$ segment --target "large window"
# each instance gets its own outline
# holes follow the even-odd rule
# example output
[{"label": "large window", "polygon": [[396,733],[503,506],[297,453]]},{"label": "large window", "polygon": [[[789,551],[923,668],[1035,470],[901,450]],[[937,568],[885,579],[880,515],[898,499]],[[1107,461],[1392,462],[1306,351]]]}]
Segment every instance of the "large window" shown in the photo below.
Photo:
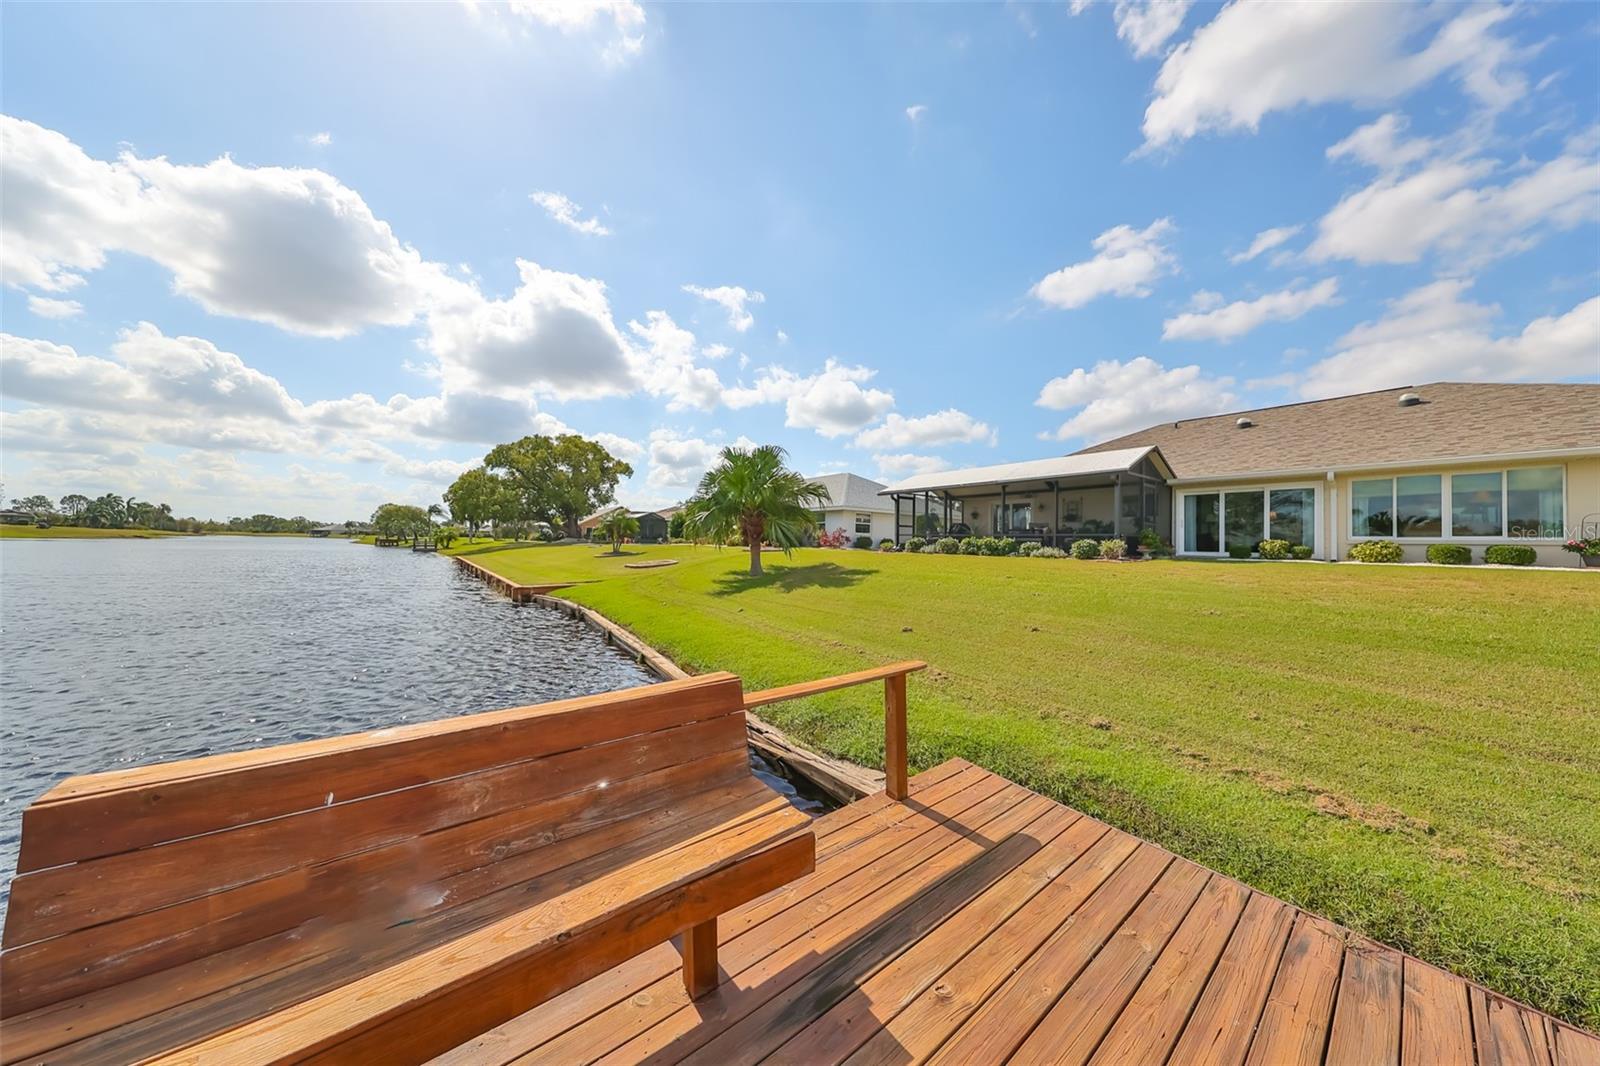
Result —
[{"label": "large window", "polygon": [[1564,486],[1561,466],[1445,475],[1407,475],[1394,478],[1354,481],[1351,487],[1351,535],[1355,537],[1446,538],[1532,538],[1557,539],[1564,535]]},{"label": "large window", "polygon": [[1300,489],[1270,490],[1269,495],[1268,529],[1271,539],[1285,540],[1292,544],[1314,544],[1314,512],[1315,489]]},{"label": "large window", "polygon": [[865,513],[857,513],[854,517],[854,529],[857,534],[870,534],[872,530],[872,515]]},{"label": "large window", "polygon": [[1394,535],[1393,506],[1394,483],[1392,479],[1355,481],[1351,486],[1351,531],[1353,536],[1389,537]]},{"label": "large window", "polygon": [[1184,500],[1184,549],[1189,552],[1212,553],[1220,551],[1220,496],[1215,493],[1187,495]]},{"label": "large window", "polygon": [[1397,528],[1398,537],[1438,538],[1443,533],[1442,503],[1442,479],[1440,475],[1399,476],[1395,481]]},{"label": "large window", "polygon": [[1455,474],[1451,476],[1451,532],[1452,536],[1497,537],[1504,534],[1502,487],[1502,473]]},{"label": "large window", "polygon": [[1263,537],[1263,526],[1265,513],[1262,490],[1224,493],[1225,549],[1240,547],[1248,548],[1253,554]]},{"label": "large window", "polygon": [[1560,538],[1564,535],[1565,523],[1563,500],[1563,473],[1561,467],[1511,469],[1506,474],[1506,510],[1508,535],[1514,537]]}]

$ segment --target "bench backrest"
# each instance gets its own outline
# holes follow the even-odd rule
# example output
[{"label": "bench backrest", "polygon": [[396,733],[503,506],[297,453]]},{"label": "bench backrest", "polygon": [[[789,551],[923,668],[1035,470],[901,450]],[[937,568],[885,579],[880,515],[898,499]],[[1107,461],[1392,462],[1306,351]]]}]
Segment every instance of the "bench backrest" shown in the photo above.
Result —
[{"label": "bench backrest", "polygon": [[449,881],[525,860],[532,854],[749,773],[741,685],[733,674],[716,674],[595,696],[272,748],[66,779],[24,812],[21,850],[0,953],[0,1014],[10,1016],[302,928],[366,919],[390,927],[444,904],[443,895],[504,887],[504,875],[477,889]]}]

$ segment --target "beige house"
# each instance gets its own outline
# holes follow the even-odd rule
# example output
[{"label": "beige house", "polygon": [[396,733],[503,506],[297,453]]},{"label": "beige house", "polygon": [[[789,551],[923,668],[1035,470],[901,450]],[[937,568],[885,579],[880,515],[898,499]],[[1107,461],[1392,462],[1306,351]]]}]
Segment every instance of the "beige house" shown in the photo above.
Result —
[{"label": "beige house", "polygon": [[[1515,543],[1535,547],[1540,565],[1578,565],[1578,558],[1560,547],[1570,537],[1600,535],[1600,384],[1437,383],[1164,423],[1055,459],[923,476],[884,490],[901,507],[942,518],[951,507],[972,532],[1029,537],[1058,543],[1074,536],[1133,536],[1142,528],[1157,529],[1184,555],[1214,556],[1270,538],[1310,545],[1317,559],[1341,559],[1358,540],[1385,539],[1401,543],[1407,560],[1421,561],[1429,544],[1448,543],[1472,546],[1475,561],[1492,544]],[[900,540],[914,527],[902,520]]]}]

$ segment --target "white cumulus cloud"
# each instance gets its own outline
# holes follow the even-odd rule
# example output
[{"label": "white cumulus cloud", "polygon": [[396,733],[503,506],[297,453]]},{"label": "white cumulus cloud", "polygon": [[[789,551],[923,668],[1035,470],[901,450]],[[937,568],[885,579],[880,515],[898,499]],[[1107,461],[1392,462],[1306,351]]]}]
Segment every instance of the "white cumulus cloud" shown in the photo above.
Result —
[{"label": "white cumulus cloud", "polygon": [[50,319],[63,319],[81,315],[85,309],[79,301],[30,295],[27,302],[30,312],[37,316]]},{"label": "white cumulus cloud", "polygon": [[1230,257],[1230,262],[1237,265],[1254,259],[1263,254],[1279,247],[1297,235],[1302,229],[1302,225],[1289,225],[1264,230],[1257,233],[1249,247],[1243,252]]},{"label": "white cumulus cloud", "polygon": [[1179,31],[1192,0],[1116,0],[1113,9],[1113,17],[1118,37],[1126,42],[1136,58],[1145,58],[1159,54],[1170,38]]},{"label": "white cumulus cloud", "polygon": [[764,293],[757,291],[751,291],[739,286],[704,287],[685,283],[683,291],[720,306],[726,311],[730,327],[741,333],[747,331],[754,322],[754,316],[748,309],[749,305],[762,303],[765,299]]},{"label": "white cumulus cloud", "polygon": [[855,444],[859,447],[882,451],[886,449],[920,447],[960,443],[995,443],[996,433],[989,425],[958,409],[950,408],[921,417],[909,418],[891,412],[881,424],[864,431],[855,438]]},{"label": "white cumulus cloud", "polygon": [[1337,342],[1337,353],[1307,368],[1299,392],[1310,398],[1373,390],[1429,380],[1556,380],[1600,377],[1600,295],[1583,301],[1566,312],[1532,319],[1518,332],[1498,335],[1493,327],[1501,309],[1466,299],[1470,279],[1447,279],[1425,285],[1391,301],[1382,318],[1356,326]]},{"label": "white cumulus cloud", "polygon": [[1465,91],[1484,107],[1498,111],[1526,93],[1526,81],[1516,64],[1522,53],[1500,33],[1513,8],[1495,5],[1464,7],[1415,4],[1280,2],[1273,0],[1235,0],[1165,58],[1142,124],[1147,147],[1161,147],[1205,132],[1254,131],[1268,113],[1340,101],[1374,107],[1396,99],[1448,73],[1457,79]]},{"label": "white cumulus cloud", "polygon": [[1329,278],[1307,287],[1287,289],[1247,301],[1237,301],[1207,310],[1183,313],[1163,322],[1163,340],[1204,340],[1231,341],[1270,321],[1291,321],[1318,307],[1328,306],[1339,301],[1337,279]]},{"label": "white cumulus cloud", "polygon": [[560,192],[536,191],[530,194],[530,199],[545,211],[550,218],[565,227],[582,234],[592,236],[608,236],[613,232],[596,217],[581,218],[582,207]]},{"label": "white cumulus cloud", "polygon": [[1169,369],[1144,355],[1125,362],[1107,359],[1089,369],[1079,368],[1045,383],[1035,404],[1052,410],[1075,410],[1074,414],[1052,432],[1041,435],[1046,439],[1100,441],[1162,422],[1227,410],[1235,401],[1232,377],[1210,377],[1197,364]]},{"label": "white cumulus cloud", "polygon": [[1071,309],[1079,307],[1102,295],[1142,297],[1148,295],[1153,282],[1175,270],[1176,258],[1166,245],[1165,240],[1175,228],[1169,218],[1161,218],[1139,231],[1127,225],[1119,225],[1100,234],[1091,244],[1097,253],[1090,259],[1064,267],[1046,276],[1033,287],[1032,294],[1041,302],[1057,308]]}]

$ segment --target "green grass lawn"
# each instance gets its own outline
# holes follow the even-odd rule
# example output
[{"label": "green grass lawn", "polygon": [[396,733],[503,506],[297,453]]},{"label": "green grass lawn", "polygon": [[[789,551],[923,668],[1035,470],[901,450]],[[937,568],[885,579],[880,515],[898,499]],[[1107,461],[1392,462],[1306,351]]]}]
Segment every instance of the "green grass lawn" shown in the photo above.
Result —
[{"label": "green grass lawn", "polygon": [[[633,547],[617,558],[604,547],[479,544],[454,549],[518,582],[592,581],[561,593],[626,625],[691,671],[731,669],[754,689],[906,658],[925,658],[931,667],[910,680],[910,748],[914,771],[959,755],[1214,868],[1587,1027],[1600,1030],[1600,583],[1591,574],[1299,564],[1148,562],[1128,564],[811,550],[768,557],[765,578],[744,577],[745,553],[684,545]],[[810,746],[869,765],[882,763],[881,695],[875,687],[772,706],[762,712]],[[622,564],[648,557],[680,559],[673,567],[627,571]]]},{"label": "green grass lawn", "polygon": [[126,538],[147,539],[151,538],[189,535],[170,531],[162,531],[142,529],[120,529],[56,526],[44,529],[33,526],[0,525],[0,538],[7,539],[111,539]]}]

